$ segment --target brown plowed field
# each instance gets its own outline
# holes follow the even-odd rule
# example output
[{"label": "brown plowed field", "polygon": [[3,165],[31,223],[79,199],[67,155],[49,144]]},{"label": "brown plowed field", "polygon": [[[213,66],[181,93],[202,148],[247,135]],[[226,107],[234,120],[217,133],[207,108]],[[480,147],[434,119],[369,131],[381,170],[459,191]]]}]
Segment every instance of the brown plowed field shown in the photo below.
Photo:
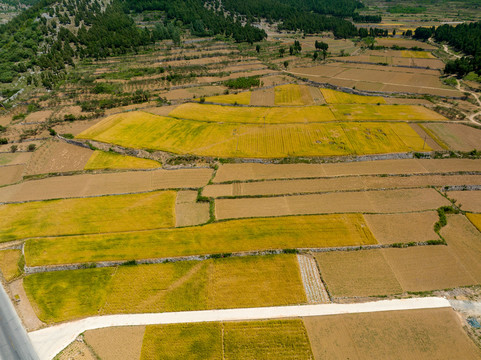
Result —
[{"label": "brown plowed field", "polygon": [[463,211],[477,212],[481,212],[481,191],[452,191],[447,193],[449,198],[457,200],[456,204],[461,207]]},{"label": "brown plowed field", "polygon": [[276,197],[260,198],[216,199],[216,219],[226,219],[252,217],[262,217],[307,214],[338,213],[375,213],[410,212],[435,209],[451,203],[433,189],[424,188],[420,189],[373,191],[334,193]]},{"label": "brown plowed field", "polygon": [[473,360],[481,358],[481,352],[467,335],[457,314],[451,308],[429,309],[351,314],[303,318],[306,327],[315,359],[377,359],[381,360],[396,359],[428,359],[447,360],[458,359]]},{"label": "brown plowed field", "polygon": [[410,127],[423,139],[424,139],[426,145],[430,147],[431,149],[436,150],[444,150],[443,147],[434,140],[418,123],[409,123]]},{"label": "brown plowed field", "polygon": [[53,127],[57,133],[61,135],[64,134],[68,134],[77,135],[96,124],[102,120],[102,118],[92,120],[86,121],[64,122],[59,124]]},{"label": "brown plowed field", "polygon": [[134,171],[104,174],[86,174],[63,177],[55,177],[21,183],[16,185],[0,188],[0,202],[10,202],[79,197],[151,191],[161,189],[184,188],[198,188],[206,185],[212,175],[212,169],[184,169],[178,170]]},{"label": "brown plowed field", "polygon": [[208,202],[196,202],[197,196],[197,191],[179,191],[177,195],[175,207],[175,215],[176,227],[187,226],[192,226],[206,223],[209,219],[210,216],[209,211],[210,206]]},{"label": "brown plowed field", "polygon": [[459,159],[430,159],[426,160],[412,159],[403,159],[401,160],[386,160],[344,163],[318,164],[294,164],[272,165],[257,164],[253,163],[247,164],[227,164],[220,166],[214,179],[214,183],[234,181],[281,179],[308,178],[355,175],[398,174],[414,174],[439,173],[465,171],[481,171],[481,160]]},{"label": "brown plowed field", "polygon": [[27,164],[30,159],[33,153],[29,152],[17,152],[15,153],[4,153],[0,154],[0,166],[7,165],[12,165]]},{"label": "brown plowed field", "polygon": [[29,162],[26,171],[27,175],[43,174],[57,172],[79,171],[83,170],[88,160],[92,156],[93,151],[89,149],[54,140],[55,141],[49,141],[36,150]]},{"label": "brown plowed field", "polygon": [[75,340],[64,349],[55,359],[58,360],[97,360],[98,358],[93,354],[88,345],[83,342]]},{"label": "brown plowed field", "polygon": [[401,188],[433,186],[441,187],[448,185],[481,185],[481,175],[426,175],[422,176],[396,176],[382,177],[378,176],[344,177],[314,179],[292,180],[278,180],[254,182],[209,185],[204,188],[203,195],[209,197],[238,196],[275,195],[310,193],[349,190],[378,189]]},{"label": "brown plowed field", "polygon": [[438,123],[434,124],[422,124],[430,130],[443,142],[452,150],[465,151],[470,151],[474,149],[481,150],[481,130],[466,125],[458,124],[441,124]]},{"label": "brown plowed field", "polygon": [[477,281],[479,283],[481,283],[481,234],[475,226],[463,215],[450,215],[448,218],[448,224],[441,231],[442,236],[444,237],[449,247],[452,251],[463,263],[465,267]]},{"label": "brown plowed field", "polygon": [[367,214],[363,216],[377,241],[382,244],[405,243],[414,241],[417,242],[439,239],[438,235],[434,231],[434,225],[438,220],[437,212],[433,211],[404,214]]},{"label": "brown plowed field", "polygon": [[275,95],[274,92],[274,88],[268,88],[270,89],[257,90],[252,92],[251,96],[250,105],[265,106],[274,106]]},{"label": "brown plowed field", "polygon": [[393,272],[384,258],[380,250],[366,250],[364,251],[338,251],[319,253],[315,255],[317,261],[323,278],[332,296],[337,297],[342,297],[388,295],[402,293],[403,291]]},{"label": "brown plowed field", "polygon": [[145,326],[125,326],[121,327],[113,327],[86,331],[84,337],[87,344],[92,347],[93,350],[98,357],[103,360],[131,360],[140,359],[144,333],[145,333]]},{"label": "brown plowed field", "polygon": [[467,271],[465,267],[453,253],[449,246],[419,246],[421,247],[397,248],[393,248],[381,249],[384,256],[402,287],[404,291],[426,291],[451,288],[476,284],[477,282]]},{"label": "brown plowed field", "polygon": [[5,185],[12,184],[18,182],[22,180],[24,171],[25,169],[25,165],[21,164],[17,164],[19,165],[14,165],[4,166],[0,167],[0,186]]}]

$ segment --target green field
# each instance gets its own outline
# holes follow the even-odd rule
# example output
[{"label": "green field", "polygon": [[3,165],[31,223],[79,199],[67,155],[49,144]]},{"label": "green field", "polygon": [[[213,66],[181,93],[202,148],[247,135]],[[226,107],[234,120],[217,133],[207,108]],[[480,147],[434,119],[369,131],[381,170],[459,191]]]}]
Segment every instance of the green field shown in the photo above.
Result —
[{"label": "green field", "polygon": [[85,166],[85,170],[110,169],[144,169],[159,168],[162,166],[156,161],[118,154],[117,153],[100,151],[96,150],[93,154],[89,159]]},{"label": "green field", "polygon": [[[189,120],[184,120],[133,112],[113,116],[104,120],[77,136],[83,139],[90,139],[132,148],[142,148],[155,149],[180,154],[193,154],[201,156],[272,158],[278,158],[294,156],[333,156],[338,155],[391,153],[430,150],[416,132],[405,123],[391,122],[375,123],[371,122],[355,123],[318,123],[271,125],[252,124],[217,123]],[[347,118],[345,111],[349,111],[352,117],[358,116],[353,109],[341,108],[348,105],[335,105],[341,107],[335,110]],[[284,114],[294,116],[297,112],[292,108],[285,108],[292,111]],[[316,107],[297,108],[304,112]],[[225,115],[224,121],[228,121],[230,115]]]},{"label": "green field", "polygon": [[24,279],[24,287],[40,319],[48,323],[63,321],[87,316],[124,313],[140,313],[246,307],[271,306],[304,303],[306,299],[295,254],[274,256],[241,257],[202,261],[179,262],[162,264],[123,266],[112,268],[99,268],[41,273],[29,275]]},{"label": "green field", "polygon": [[161,359],[170,360],[179,359],[219,360],[223,359],[236,360],[254,359],[258,360],[269,359],[289,360],[296,359],[313,359],[308,337],[302,319],[290,320],[246,321],[238,322],[164,325],[147,326],[143,342],[141,359]]},{"label": "green field", "polygon": [[148,193],[82,198],[41,201],[13,204],[0,205],[0,216],[2,223],[0,230],[0,241],[4,242],[19,239],[44,236],[56,236],[78,234],[88,234],[153,229],[175,226],[175,215],[174,207],[176,196],[176,191],[157,191]]},{"label": "green field", "polygon": [[79,263],[109,260],[124,260],[180,256],[273,249],[316,247],[351,246],[359,245],[374,244],[376,241],[365,223],[363,216],[359,214],[339,214],[334,215],[323,215],[244,219],[213,223],[201,226],[126,233],[106,234],[34,239],[28,240],[25,247],[26,262],[30,266],[54,264]]}]

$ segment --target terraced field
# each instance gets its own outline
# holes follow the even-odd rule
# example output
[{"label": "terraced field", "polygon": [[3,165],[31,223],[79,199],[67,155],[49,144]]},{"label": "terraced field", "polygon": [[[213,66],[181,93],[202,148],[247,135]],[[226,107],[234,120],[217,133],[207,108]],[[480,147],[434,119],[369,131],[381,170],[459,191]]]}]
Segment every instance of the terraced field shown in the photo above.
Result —
[{"label": "terraced field", "polygon": [[0,230],[0,242],[33,237],[100,233],[139,230],[151,229],[175,226],[174,209],[176,191],[159,191],[139,194],[56,200],[0,205],[0,215],[3,225]]},{"label": "terraced field", "polygon": [[272,219],[267,218],[238,220],[208,224],[203,226],[138,232],[35,239],[27,241],[25,249],[27,263],[31,266],[39,265],[77,263],[106,260],[124,260],[220,253],[274,249],[347,246],[374,244],[376,241],[365,224],[363,217],[359,214],[339,215],[283,217]]},{"label": "terraced field", "polygon": [[92,155],[87,162],[85,166],[85,170],[112,169],[147,169],[160,168],[161,166],[158,162],[151,160],[147,159],[143,159],[131,156],[122,155],[112,152],[106,152],[96,150]]},{"label": "terraced field", "polygon": [[220,103],[225,104],[232,104],[249,105],[251,100],[251,92],[241,92],[237,94],[220,95],[216,96],[206,97],[204,98],[206,102]]},{"label": "terraced field", "polygon": [[313,359],[307,334],[302,320],[279,320],[217,323],[165,325],[147,327],[143,345],[141,359],[151,359],[159,356],[163,359],[175,359],[184,358],[204,360],[205,359],[270,359],[274,357],[281,360],[302,359]]},{"label": "terraced field", "polygon": [[296,105],[312,105],[313,101],[308,86],[304,85],[289,84],[287,85],[279,86],[275,88],[275,105],[287,105],[291,106]]},{"label": "terraced field", "polygon": [[114,116],[106,119],[78,136],[82,139],[89,139],[134,148],[156,149],[181,154],[191,154],[207,156],[236,157],[258,157],[262,158],[296,156],[319,156],[361,154],[369,154],[431,150],[408,124],[398,123],[348,123],[272,125],[268,126],[249,124],[211,123],[162,117],[144,113],[129,113]]},{"label": "terraced field", "polygon": [[48,323],[63,321],[99,314],[139,313],[210,309],[283,305],[305,303],[306,299],[295,254],[278,256],[242,257],[214,260],[131,266],[122,266],[115,268],[100,268],[43,273],[28,275],[24,280],[25,289],[40,319]]},{"label": "terraced field", "polygon": [[322,95],[328,104],[384,104],[386,103],[385,99],[379,96],[362,96],[329,89],[325,88],[321,88]]}]

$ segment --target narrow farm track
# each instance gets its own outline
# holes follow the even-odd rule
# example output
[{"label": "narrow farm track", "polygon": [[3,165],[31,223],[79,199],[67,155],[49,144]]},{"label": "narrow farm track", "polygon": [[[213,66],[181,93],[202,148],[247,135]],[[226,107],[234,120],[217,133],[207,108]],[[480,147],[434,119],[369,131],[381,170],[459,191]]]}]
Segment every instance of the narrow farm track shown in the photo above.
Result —
[{"label": "narrow farm track", "polygon": [[[456,78],[457,83],[456,88],[460,91],[462,91],[471,94],[475,99],[478,104],[479,107],[481,107],[481,101],[477,93],[470,91],[463,87],[462,89],[461,85],[461,82],[457,79]],[[477,112],[467,116],[467,119],[471,122],[477,125],[481,125],[481,123],[475,119],[477,116],[481,116],[481,111]]]},{"label": "narrow farm track", "polygon": [[144,314],[132,314],[101,316],[87,318],[54,326],[29,333],[31,341],[41,360],[50,360],[72,342],[80,334],[88,330],[117,326],[126,326],[166,324],[250,320],[274,319],[360,313],[424,309],[445,308],[451,306],[447,299],[436,297],[386,300],[356,304],[326,304],[252,308],[196,311],[162,313]]},{"label": "narrow farm track", "polygon": [[307,299],[310,304],[321,303],[329,303],[330,301],[329,297],[320,276],[320,274],[315,261],[312,257],[306,255],[302,255],[298,254],[297,257],[302,280],[306,294]]}]

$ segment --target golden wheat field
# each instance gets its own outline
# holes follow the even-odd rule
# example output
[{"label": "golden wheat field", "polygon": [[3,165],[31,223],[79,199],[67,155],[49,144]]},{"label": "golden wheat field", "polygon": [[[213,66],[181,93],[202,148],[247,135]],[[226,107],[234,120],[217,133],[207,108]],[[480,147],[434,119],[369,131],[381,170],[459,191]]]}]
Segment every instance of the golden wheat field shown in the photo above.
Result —
[{"label": "golden wheat field", "polygon": [[305,85],[289,84],[275,87],[275,105],[311,105],[313,102],[313,100],[308,86]]},{"label": "golden wheat field", "polygon": [[321,92],[325,100],[329,104],[384,104],[386,103],[385,99],[379,96],[364,96],[352,94],[347,93],[324,88],[320,88]]},{"label": "golden wheat field", "polygon": [[306,299],[296,255],[278,255],[276,256],[260,256],[238,257],[201,261],[186,261],[162,264],[136,265],[50,272],[28,275],[24,280],[25,290],[40,319],[48,323],[61,321],[99,314],[141,313],[266,306],[272,306],[305,303]]},{"label": "golden wheat field", "polygon": [[232,104],[249,105],[251,100],[251,92],[239,92],[241,93],[234,94],[230,94],[222,95],[207,97],[204,98],[206,102],[218,103],[225,104]]},{"label": "golden wheat field", "polygon": [[430,150],[418,134],[406,123],[336,123],[314,124],[262,125],[247,124],[215,123],[174,119],[140,112],[132,112],[117,115],[107,118],[79,135],[79,139],[90,139],[132,148],[140,148],[155,149],[180,154],[193,154],[202,156],[275,158],[293,156],[319,156],[390,153]]},{"label": "golden wheat field", "polygon": [[39,265],[77,263],[107,260],[123,260],[181,256],[275,249],[350,246],[370,244],[377,243],[365,223],[363,216],[359,214],[335,214],[315,216],[296,216],[269,218],[246,219],[220,222],[200,226],[138,232],[129,232],[121,233],[34,239],[27,241],[25,250],[27,263],[32,266]]},{"label": "golden wheat field", "polygon": [[84,169],[86,170],[109,169],[144,169],[159,168],[162,166],[157,161],[118,154],[117,153],[100,151],[96,150],[92,155],[87,162]]}]

